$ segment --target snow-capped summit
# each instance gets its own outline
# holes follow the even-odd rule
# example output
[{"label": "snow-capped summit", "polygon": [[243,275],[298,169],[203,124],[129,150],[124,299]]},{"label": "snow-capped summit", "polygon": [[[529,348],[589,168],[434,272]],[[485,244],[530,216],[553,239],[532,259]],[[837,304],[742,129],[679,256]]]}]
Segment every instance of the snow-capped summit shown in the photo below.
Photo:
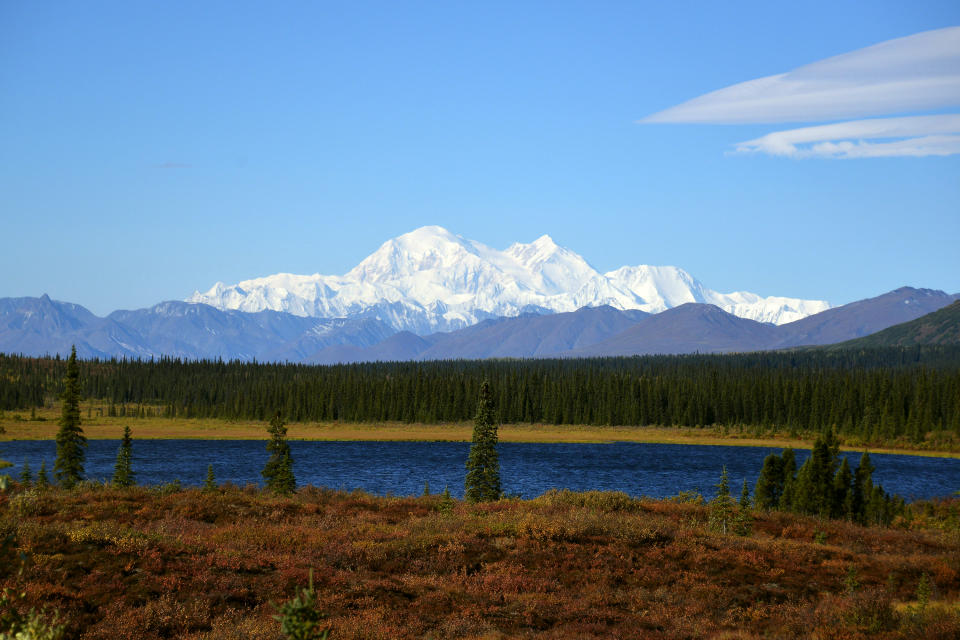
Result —
[{"label": "snow-capped summit", "polygon": [[218,282],[206,293],[196,292],[186,301],[205,303],[221,309],[286,311],[296,315],[329,318],[374,317],[398,329],[421,334],[458,329],[491,317],[514,316],[530,311],[543,313],[572,311],[585,306],[609,305],[618,308],[658,312],[688,302],[710,302],[737,316],[780,325],[829,308],[827,302],[760,296],[742,291],[724,295],[708,289],[681,268],[648,266],[624,267],[601,275],[580,255],[555,243],[547,234],[527,244],[517,243],[501,251],[454,234],[440,226],[426,226],[389,240],[344,276],[278,274],[229,285]]},{"label": "snow-capped summit", "polygon": [[469,263],[477,263],[478,253],[474,243],[463,239],[438,226],[425,226],[383,243],[379,249],[362,261],[343,277],[347,279],[369,282],[383,282],[413,275],[419,272],[454,269],[461,265],[465,260]]}]

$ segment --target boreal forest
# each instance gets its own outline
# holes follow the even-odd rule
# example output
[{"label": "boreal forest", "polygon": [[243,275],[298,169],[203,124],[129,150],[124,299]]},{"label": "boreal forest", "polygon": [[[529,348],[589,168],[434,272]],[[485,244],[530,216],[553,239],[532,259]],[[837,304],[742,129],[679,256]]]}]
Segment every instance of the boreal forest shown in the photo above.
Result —
[{"label": "boreal forest", "polygon": [[[286,421],[405,422],[432,423],[471,420],[481,382],[489,381],[498,422],[597,425],[733,426],[855,434],[873,440],[896,438],[922,439],[929,430],[960,435],[960,347],[940,346],[839,351],[815,350],[724,355],[654,356],[598,359],[453,361],[368,363],[327,366],[246,362],[159,360],[96,360],[80,362],[81,397],[100,404],[98,410],[110,415],[269,420],[279,411]],[[18,410],[51,405],[62,394],[65,360],[0,355],[0,410]]]}]

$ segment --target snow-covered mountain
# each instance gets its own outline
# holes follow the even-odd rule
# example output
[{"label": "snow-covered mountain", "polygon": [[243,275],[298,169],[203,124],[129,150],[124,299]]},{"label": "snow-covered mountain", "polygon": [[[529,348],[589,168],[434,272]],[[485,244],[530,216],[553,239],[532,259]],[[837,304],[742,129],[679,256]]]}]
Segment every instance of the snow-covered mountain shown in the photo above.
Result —
[{"label": "snow-covered mountain", "polygon": [[794,321],[831,307],[824,301],[760,296],[746,292],[723,294],[711,290],[678,267],[634,266],[600,274],[575,252],[559,246],[546,234],[530,244],[516,243],[503,252],[453,234],[439,226],[426,226],[388,241],[344,276],[278,274],[229,285],[219,282],[204,293],[197,291],[186,301],[205,303],[218,308],[254,312],[270,310],[323,318],[365,317],[378,319],[396,329],[421,334],[459,329],[489,318],[535,313],[571,312],[582,307],[608,305],[621,310],[634,309],[655,313],[689,302],[710,303],[740,317],[776,324]]}]

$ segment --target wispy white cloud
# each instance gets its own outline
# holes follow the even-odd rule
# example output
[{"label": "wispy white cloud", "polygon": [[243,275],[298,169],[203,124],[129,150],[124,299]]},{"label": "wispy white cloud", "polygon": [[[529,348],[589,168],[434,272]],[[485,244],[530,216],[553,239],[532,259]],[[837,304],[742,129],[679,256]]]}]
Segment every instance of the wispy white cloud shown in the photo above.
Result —
[{"label": "wispy white cloud", "polygon": [[718,124],[806,122],[875,116],[935,109],[960,105],[960,27],[949,27],[891,40],[807,65],[786,73],[752,80],[712,92],[644,118],[642,123],[714,123]]},{"label": "wispy white cloud", "polygon": [[764,136],[736,144],[736,151],[743,153],[759,152],[777,156],[851,158],[909,156],[915,157],[935,155],[942,156],[960,153],[960,114],[916,116],[859,120],[773,132]]}]

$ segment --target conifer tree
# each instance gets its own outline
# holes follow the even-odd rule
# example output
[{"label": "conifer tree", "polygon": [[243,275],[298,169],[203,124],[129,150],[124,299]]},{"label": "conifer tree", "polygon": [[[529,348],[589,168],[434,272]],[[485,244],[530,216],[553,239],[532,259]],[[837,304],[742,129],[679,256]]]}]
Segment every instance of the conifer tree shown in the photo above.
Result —
[{"label": "conifer tree", "polygon": [[217,489],[212,464],[208,464],[208,468],[203,487],[204,491],[213,491]]},{"label": "conifer tree", "polygon": [[717,494],[710,502],[710,508],[709,525],[712,530],[725,534],[729,531],[733,520],[735,504],[730,494],[727,470],[723,465],[720,481],[716,486],[717,490]]},{"label": "conifer tree", "polygon": [[60,428],[56,436],[57,456],[54,467],[54,475],[63,487],[71,488],[81,481],[84,473],[84,448],[88,445],[80,425],[80,416],[79,401],[80,397],[79,374],[75,345],[68,360],[65,381],[65,387],[62,398],[62,414],[59,422]]},{"label": "conifer tree", "polygon": [[293,471],[293,462],[290,447],[286,437],[287,429],[279,413],[271,420],[268,431],[272,437],[266,446],[271,455],[262,472],[266,482],[266,487],[278,495],[288,495],[294,492],[296,488],[296,483]]},{"label": "conifer tree", "polygon": [[484,381],[480,387],[471,447],[466,464],[467,473],[465,479],[465,496],[467,501],[472,502],[492,501],[499,499],[502,494],[498,456],[496,447],[498,440],[497,428],[494,423],[491,394],[488,382]]},{"label": "conifer tree", "polygon": [[833,482],[836,471],[839,449],[831,431],[826,437],[818,437],[815,443],[811,454],[797,474],[792,510],[800,513],[830,517],[832,511],[834,490]]},{"label": "conifer tree", "polygon": [[45,464],[45,460],[42,459],[40,468],[39,468],[36,480],[36,484],[37,488],[43,489],[49,487],[49,480]]},{"label": "conifer tree", "polygon": [[794,487],[794,494],[791,506],[791,511],[804,514],[814,514],[818,512],[821,504],[818,493],[817,480],[819,475],[819,468],[814,461],[812,454],[800,468],[797,474]]},{"label": "conifer tree", "polygon": [[778,508],[784,488],[784,461],[781,457],[771,453],[766,457],[754,490],[754,501],[758,509],[767,510]]},{"label": "conifer tree", "polygon": [[33,479],[32,472],[29,465],[29,462],[25,460],[19,477],[19,481],[25,486],[29,487],[33,483]]},{"label": "conifer tree", "polygon": [[135,474],[132,469],[132,443],[131,432],[129,426],[125,426],[114,469],[113,477],[111,482],[113,486],[123,488],[135,485]]},{"label": "conifer tree", "polygon": [[841,461],[840,466],[834,478],[833,485],[833,498],[831,512],[831,517],[836,518],[849,518],[851,514],[851,508],[852,498],[851,493],[852,475],[847,458],[844,456]]},{"label": "conifer tree", "polygon": [[779,510],[788,511],[792,510],[796,492],[796,460],[795,453],[792,448],[787,448],[781,453],[782,465],[783,489],[779,503]]},{"label": "conifer tree", "polygon": [[297,597],[279,606],[273,605],[279,613],[273,618],[281,623],[281,633],[290,640],[326,640],[329,636],[329,629],[321,629],[320,623],[325,616],[316,607],[317,600],[313,582],[313,569],[309,573],[309,587],[301,590]]},{"label": "conifer tree", "polygon": [[744,478],[740,498],[734,519],[733,526],[734,533],[741,536],[748,536],[752,531],[752,523],[750,494],[746,478]]},{"label": "conifer tree", "polygon": [[862,455],[854,474],[854,478],[851,493],[851,516],[857,522],[862,524],[866,522],[866,509],[873,492],[872,475],[875,469],[872,464],[870,458],[869,453],[865,450]]},{"label": "conifer tree", "polygon": [[443,513],[448,513],[453,510],[455,503],[449,491],[449,487],[445,485],[444,489],[440,495],[440,499],[437,505],[437,510]]}]

